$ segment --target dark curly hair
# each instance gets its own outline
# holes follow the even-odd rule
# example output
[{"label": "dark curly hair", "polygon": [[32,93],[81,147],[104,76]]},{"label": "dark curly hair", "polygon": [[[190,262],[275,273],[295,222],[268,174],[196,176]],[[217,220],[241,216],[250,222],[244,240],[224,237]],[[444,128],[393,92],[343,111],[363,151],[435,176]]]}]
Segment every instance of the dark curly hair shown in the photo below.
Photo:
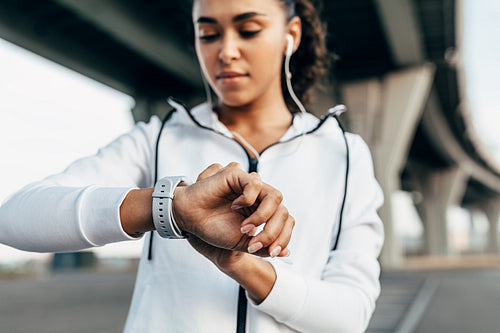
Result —
[{"label": "dark curly hair", "polygon": [[[291,58],[292,86],[299,99],[307,106],[312,102],[311,97],[312,89],[317,82],[324,76],[330,66],[330,58],[326,46],[326,26],[321,20],[319,14],[319,4],[314,4],[308,0],[278,0],[283,6],[288,16],[289,20],[296,16],[301,19],[302,29],[302,36],[300,46]],[[291,98],[286,87],[286,83],[283,70],[282,79],[282,89],[285,100],[290,110],[297,111],[297,107]]]}]

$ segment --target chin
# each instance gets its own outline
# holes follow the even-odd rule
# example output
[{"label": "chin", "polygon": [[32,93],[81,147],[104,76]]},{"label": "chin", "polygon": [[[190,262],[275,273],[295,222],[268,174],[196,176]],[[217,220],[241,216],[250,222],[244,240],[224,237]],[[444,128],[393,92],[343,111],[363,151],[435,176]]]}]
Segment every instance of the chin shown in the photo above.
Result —
[{"label": "chin", "polygon": [[230,107],[241,107],[249,104],[254,100],[248,96],[236,96],[233,94],[229,95],[231,96],[225,95],[219,95],[219,101],[223,104]]}]

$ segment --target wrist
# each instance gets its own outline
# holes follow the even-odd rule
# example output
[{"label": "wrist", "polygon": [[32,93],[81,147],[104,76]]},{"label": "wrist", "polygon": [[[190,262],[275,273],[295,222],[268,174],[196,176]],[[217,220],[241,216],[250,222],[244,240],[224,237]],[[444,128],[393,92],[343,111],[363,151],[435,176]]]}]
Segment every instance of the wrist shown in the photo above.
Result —
[{"label": "wrist", "polygon": [[132,237],[136,237],[148,231],[154,230],[154,227],[151,212],[151,204],[152,200],[151,195],[154,189],[150,188],[148,189],[135,189],[130,191],[124,199],[120,207],[120,218],[123,230]]},{"label": "wrist", "polygon": [[277,278],[276,272],[271,264],[265,260],[247,253],[242,253],[243,255],[240,260],[226,265],[216,265],[222,272],[230,277],[243,287],[246,290],[249,297],[255,304],[260,304],[269,294]]},{"label": "wrist", "polygon": [[219,258],[214,263],[219,270],[225,274],[234,278],[234,277],[238,275],[242,272],[246,270],[254,264],[253,261],[259,258],[251,254],[243,252],[234,251],[232,255],[227,257],[223,256]]},{"label": "wrist", "polygon": [[186,233],[190,233],[191,230],[187,226],[183,217],[184,216],[182,208],[186,206],[186,191],[187,185],[178,185],[174,191],[174,195],[172,201],[172,214],[175,222],[177,226],[182,232]]}]

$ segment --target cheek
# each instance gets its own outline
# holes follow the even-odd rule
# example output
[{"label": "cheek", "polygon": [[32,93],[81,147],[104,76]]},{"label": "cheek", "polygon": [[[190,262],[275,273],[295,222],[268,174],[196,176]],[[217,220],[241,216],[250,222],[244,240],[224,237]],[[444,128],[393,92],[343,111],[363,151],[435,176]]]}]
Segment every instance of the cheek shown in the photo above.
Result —
[{"label": "cheek", "polygon": [[205,76],[209,79],[214,78],[215,73],[214,69],[217,63],[218,59],[217,53],[213,49],[210,45],[197,45],[196,49],[197,57],[201,67],[204,72]]},{"label": "cheek", "polygon": [[257,48],[252,50],[252,52],[249,56],[249,61],[252,62],[252,67],[257,70],[260,75],[265,76],[275,77],[276,75],[280,75],[283,56],[281,48],[276,47],[276,42],[263,44],[261,48]]}]

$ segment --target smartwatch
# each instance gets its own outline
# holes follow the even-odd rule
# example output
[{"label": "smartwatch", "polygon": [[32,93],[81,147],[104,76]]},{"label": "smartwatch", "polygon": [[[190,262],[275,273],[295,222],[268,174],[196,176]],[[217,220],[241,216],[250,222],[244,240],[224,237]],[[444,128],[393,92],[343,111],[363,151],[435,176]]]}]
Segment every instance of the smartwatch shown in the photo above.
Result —
[{"label": "smartwatch", "polygon": [[172,176],[170,177],[165,177],[159,180],[155,185],[154,191],[152,195],[152,213],[154,225],[159,235],[164,238],[175,239],[182,239],[186,238],[175,222],[172,209],[172,204],[174,196],[174,191],[177,186],[182,183],[186,183],[186,176]]}]

